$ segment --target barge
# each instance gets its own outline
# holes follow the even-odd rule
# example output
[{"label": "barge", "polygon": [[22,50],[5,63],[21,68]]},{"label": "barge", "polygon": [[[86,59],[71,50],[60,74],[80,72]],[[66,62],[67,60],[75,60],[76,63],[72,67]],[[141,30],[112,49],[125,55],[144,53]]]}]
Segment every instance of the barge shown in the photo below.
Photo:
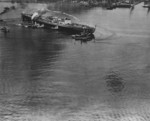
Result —
[{"label": "barge", "polygon": [[41,15],[37,12],[33,12],[35,13],[30,14],[32,13],[28,14],[30,13],[23,13],[21,14],[22,18],[22,21],[25,22],[29,22],[35,24],[33,25],[43,26],[45,28],[57,29],[62,31],[65,32],[80,34],[81,33],[84,31],[88,32],[89,33],[94,33],[95,31],[95,27],[93,27],[86,25],[75,23],[72,22],[71,19],[67,18],[61,18],[54,16],[45,16]]}]

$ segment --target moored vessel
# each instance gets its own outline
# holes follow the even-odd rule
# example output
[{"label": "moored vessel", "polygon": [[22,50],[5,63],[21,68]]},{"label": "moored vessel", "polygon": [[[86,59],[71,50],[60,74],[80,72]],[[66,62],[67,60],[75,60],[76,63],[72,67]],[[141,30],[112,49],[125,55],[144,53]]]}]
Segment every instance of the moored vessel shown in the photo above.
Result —
[{"label": "moored vessel", "polygon": [[25,22],[30,22],[34,24],[35,25],[43,26],[45,28],[58,28],[56,29],[61,30],[65,32],[74,33],[82,33],[83,31],[87,31],[89,33],[94,33],[95,31],[95,27],[92,27],[90,26],[77,23],[73,23],[70,18],[64,17],[66,18],[61,18],[54,16],[44,16],[45,12],[44,14],[37,13],[39,12],[29,13],[24,13],[24,12],[20,15],[22,16],[22,20],[23,22],[27,21]]}]

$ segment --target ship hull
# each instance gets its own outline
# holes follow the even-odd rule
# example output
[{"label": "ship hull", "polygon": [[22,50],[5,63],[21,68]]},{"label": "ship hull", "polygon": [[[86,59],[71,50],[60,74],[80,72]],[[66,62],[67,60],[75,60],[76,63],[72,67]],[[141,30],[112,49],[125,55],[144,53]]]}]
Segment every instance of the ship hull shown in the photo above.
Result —
[{"label": "ship hull", "polygon": [[[33,20],[31,19],[32,15],[28,14],[22,14],[22,19],[24,23],[24,21],[31,22],[35,22],[41,25],[44,25],[44,28],[56,29],[61,31],[69,33],[73,33],[74,35],[74,33],[78,34],[83,32],[86,31],[89,33],[93,33],[95,32],[95,28],[94,27],[90,27],[86,25],[75,26],[69,25],[62,25],[55,23],[49,22],[41,18],[40,18]],[[77,25],[79,25],[78,23]],[[83,26],[85,27],[82,27]]]}]

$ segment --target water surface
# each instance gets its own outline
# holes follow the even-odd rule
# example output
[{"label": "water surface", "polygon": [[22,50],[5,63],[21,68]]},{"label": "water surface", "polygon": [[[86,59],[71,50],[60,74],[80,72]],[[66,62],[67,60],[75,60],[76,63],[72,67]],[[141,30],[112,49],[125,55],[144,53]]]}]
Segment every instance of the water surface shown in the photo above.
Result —
[{"label": "water surface", "polygon": [[10,23],[10,33],[6,34],[0,32],[0,120],[9,121],[80,121],[132,121],[149,121],[150,117],[150,54],[150,16],[147,9],[142,7],[142,3],[135,7],[132,11],[129,9],[122,9],[106,10],[99,7],[77,11],[67,11],[72,15],[78,18],[85,23],[96,25],[96,30],[95,34],[96,40],[81,44],[81,42],[72,40],[71,36],[65,33],[51,30],[23,28]]}]

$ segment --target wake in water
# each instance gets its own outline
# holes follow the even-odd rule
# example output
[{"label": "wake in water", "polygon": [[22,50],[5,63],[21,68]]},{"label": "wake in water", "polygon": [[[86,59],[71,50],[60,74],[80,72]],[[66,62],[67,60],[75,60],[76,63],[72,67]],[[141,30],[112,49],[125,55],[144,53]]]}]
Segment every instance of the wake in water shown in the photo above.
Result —
[{"label": "wake in water", "polygon": [[95,36],[95,41],[98,42],[102,40],[107,40],[112,38],[116,35],[115,32],[112,31],[107,29],[108,28],[106,28],[99,26],[95,28],[97,29],[96,30],[94,34]]}]

